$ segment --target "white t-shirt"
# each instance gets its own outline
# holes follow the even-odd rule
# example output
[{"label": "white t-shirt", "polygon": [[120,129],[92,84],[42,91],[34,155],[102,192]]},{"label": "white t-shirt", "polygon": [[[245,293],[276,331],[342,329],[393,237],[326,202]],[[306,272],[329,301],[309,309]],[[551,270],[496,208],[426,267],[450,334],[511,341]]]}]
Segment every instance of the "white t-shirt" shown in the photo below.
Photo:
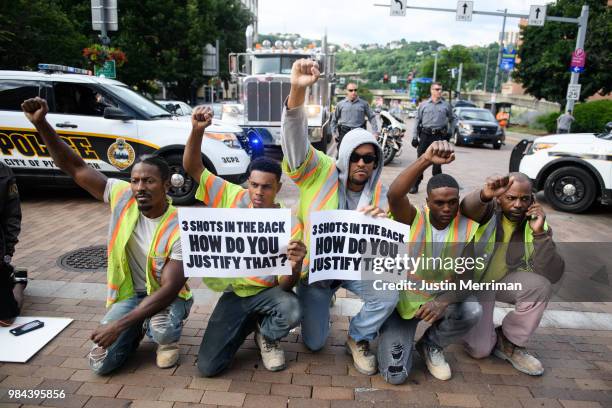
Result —
[{"label": "white t-shirt", "polygon": [[[163,216],[153,219],[147,217],[140,213],[139,218],[131,236],[126,245],[126,251],[128,263],[131,271],[134,290],[137,292],[146,292],[146,267],[149,250],[157,227]],[[182,251],[180,239],[173,244],[169,257],[171,259],[182,261]],[[104,203],[110,202],[110,195],[113,185],[121,180],[115,179],[108,179],[105,189],[104,196]]]},{"label": "white t-shirt", "polygon": [[432,224],[432,243],[433,257],[439,257],[442,253],[448,232],[449,232],[450,224],[445,229],[441,230],[436,229]]}]

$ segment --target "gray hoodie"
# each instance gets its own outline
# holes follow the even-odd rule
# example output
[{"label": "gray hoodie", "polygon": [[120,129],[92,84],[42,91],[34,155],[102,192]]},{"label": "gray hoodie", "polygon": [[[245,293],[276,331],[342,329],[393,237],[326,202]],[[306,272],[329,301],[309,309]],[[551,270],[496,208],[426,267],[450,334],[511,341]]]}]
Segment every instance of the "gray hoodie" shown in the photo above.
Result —
[{"label": "gray hoodie", "polygon": [[[347,185],[350,153],[362,144],[369,143],[376,148],[379,163],[361,193],[357,209],[371,204],[377,182],[379,181],[383,166],[383,153],[373,134],[363,128],[356,128],[347,133],[343,139],[336,164],[339,181],[338,194],[339,202],[338,209],[349,209],[347,202]],[[281,124],[281,144],[286,161],[291,169],[297,169],[306,159],[310,144],[308,138],[308,130],[307,119],[303,106],[290,109],[284,108]],[[386,210],[386,189],[384,185],[381,195],[381,208]]]}]

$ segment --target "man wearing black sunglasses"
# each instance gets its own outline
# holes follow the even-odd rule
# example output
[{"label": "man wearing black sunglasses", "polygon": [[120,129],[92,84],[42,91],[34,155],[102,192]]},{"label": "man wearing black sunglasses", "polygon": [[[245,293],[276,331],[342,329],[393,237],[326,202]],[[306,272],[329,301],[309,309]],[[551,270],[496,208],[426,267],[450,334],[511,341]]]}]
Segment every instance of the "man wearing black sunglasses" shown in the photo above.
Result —
[{"label": "man wearing black sunglasses", "polygon": [[[448,138],[448,126],[453,117],[452,108],[446,101],[442,99],[442,85],[438,82],[434,82],[430,88],[431,96],[428,100],[420,104],[418,109],[415,127],[414,128],[413,145],[418,143],[417,150],[417,157],[421,157],[433,142],[439,140],[444,140]],[[418,191],[418,187],[423,178],[422,173],[408,192],[415,195]],[[441,165],[435,163],[432,168],[432,175],[440,174],[442,171]]]},{"label": "man wearing black sunglasses", "polygon": [[[348,132],[340,146],[337,160],[313,148],[308,141],[307,128],[307,118],[303,107],[307,87],[315,83],[319,76],[317,61],[302,59],[293,64],[291,78],[291,88],[281,122],[281,143],[284,155],[283,169],[300,189],[300,199],[297,217],[304,226],[304,242],[308,248],[310,238],[309,215],[313,211],[343,209],[348,210],[357,210],[374,217],[385,216],[385,212],[380,208],[387,208],[386,194],[380,180],[383,164],[382,151],[373,134],[359,127]],[[355,369],[367,375],[373,375],[377,370],[376,356],[369,350],[369,342],[376,337],[381,326],[395,308],[399,296],[396,291],[375,291],[371,281],[350,281],[328,280],[308,284],[308,254],[303,263],[303,279],[298,283],[297,291],[303,315],[301,326],[301,332],[304,343],[311,351],[320,350],[325,346],[329,332],[330,314],[329,307],[332,296],[339,287],[344,287],[359,296],[365,302],[360,312],[351,319],[346,347],[353,358]]]},{"label": "man wearing black sunglasses", "polygon": [[337,104],[331,120],[331,127],[332,133],[337,135],[336,138],[338,151],[344,135],[353,129],[358,128],[366,129],[365,118],[367,117],[375,134],[378,133],[378,125],[376,120],[376,116],[370,108],[369,104],[364,100],[359,98],[358,93],[358,86],[354,83],[349,83],[346,88],[346,98]]}]

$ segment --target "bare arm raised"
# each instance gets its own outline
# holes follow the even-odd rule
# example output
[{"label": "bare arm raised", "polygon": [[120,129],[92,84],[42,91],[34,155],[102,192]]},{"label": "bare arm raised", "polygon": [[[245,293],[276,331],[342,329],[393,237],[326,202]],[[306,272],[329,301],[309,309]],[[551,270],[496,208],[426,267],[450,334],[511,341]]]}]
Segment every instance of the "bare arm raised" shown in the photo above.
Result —
[{"label": "bare arm raised", "polygon": [[430,166],[434,164],[447,164],[452,162],[455,158],[454,150],[448,142],[444,141],[435,141],[429,147],[424,154],[404,170],[400,174],[392,183],[387,194],[388,202],[390,207],[391,213],[396,221],[410,225],[416,215],[416,208],[410,202],[407,196],[409,190],[423,172]]},{"label": "bare arm raised", "polygon": [[292,67],[291,78],[291,87],[287,102],[287,109],[283,116],[281,127],[281,146],[290,169],[295,170],[305,161],[310,147],[308,136],[307,120],[302,107],[305,101],[306,89],[317,81],[320,75],[317,62],[312,60],[304,59],[295,61]]},{"label": "bare arm raised", "polygon": [[45,116],[48,112],[48,106],[46,100],[36,97],[24,101],[21,106],[27,118],[36,128],[47,148],[56,165],[62,170],[71,176],[77,184],[86,190],[98,200],[103,200],[104,193],[107,181],[107,177],[103,174],[87,165],[85,161],[57,135],[55,131],[47,121]]},{"label": "bare arm raised", "polygon": [[191,120],[192,122],[192,130],[186,144],[183,159],[183,165],[188,174],[198,182],[201,178],[202,173],[205,168],[202,161],[201,150],[202,141],[205,130],[212,122],[213,113],[210,107],[199,106],[194,109]]}]

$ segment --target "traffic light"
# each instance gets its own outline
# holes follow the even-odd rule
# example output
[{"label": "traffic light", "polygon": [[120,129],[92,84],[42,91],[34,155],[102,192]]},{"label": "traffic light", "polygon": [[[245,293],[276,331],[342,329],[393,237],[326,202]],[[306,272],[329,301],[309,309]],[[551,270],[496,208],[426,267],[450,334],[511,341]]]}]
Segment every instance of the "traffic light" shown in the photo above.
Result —
[{"label": "traffic light", "polygon": [[387,73],[385,73],[383,77],[383,83],[387,83],[389,82],[389,78]]}]

